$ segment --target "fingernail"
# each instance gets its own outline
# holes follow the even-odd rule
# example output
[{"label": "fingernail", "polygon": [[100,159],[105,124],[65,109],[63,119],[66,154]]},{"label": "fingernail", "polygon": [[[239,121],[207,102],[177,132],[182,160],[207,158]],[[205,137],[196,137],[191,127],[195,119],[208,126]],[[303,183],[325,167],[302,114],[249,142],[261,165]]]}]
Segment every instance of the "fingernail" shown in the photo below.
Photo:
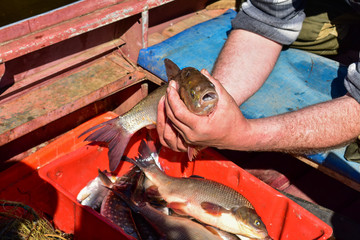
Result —
[{"label": "fingernail", "polygon": [[171,80],[169,84],[171,87],[176,88],[176,84],[175,81]]}]

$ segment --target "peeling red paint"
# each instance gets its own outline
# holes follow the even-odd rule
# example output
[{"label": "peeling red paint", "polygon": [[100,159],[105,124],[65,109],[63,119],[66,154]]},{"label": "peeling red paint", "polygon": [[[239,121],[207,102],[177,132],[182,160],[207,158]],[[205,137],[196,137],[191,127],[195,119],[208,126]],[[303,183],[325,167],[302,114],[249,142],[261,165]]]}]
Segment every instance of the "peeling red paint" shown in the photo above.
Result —
[{"label": "peeling red paint", "polygon": [[[144,0],[142,1],[125,1],[91,12],[86,12],[87,14],[82,15],[47,28],[41,29],[34,33],[30,33],[17,39],[0,44],[1,48],[0,53],[0,59],[5,62],[28,53],[38,50],[42,48],[70,38],[120,20],[140,13],[148,7],[150,9],[163,4],[173,1],[174,0]],[[0,33],[5,30],[0,29]],[[13,28],[16,29],[17,25]]]}]

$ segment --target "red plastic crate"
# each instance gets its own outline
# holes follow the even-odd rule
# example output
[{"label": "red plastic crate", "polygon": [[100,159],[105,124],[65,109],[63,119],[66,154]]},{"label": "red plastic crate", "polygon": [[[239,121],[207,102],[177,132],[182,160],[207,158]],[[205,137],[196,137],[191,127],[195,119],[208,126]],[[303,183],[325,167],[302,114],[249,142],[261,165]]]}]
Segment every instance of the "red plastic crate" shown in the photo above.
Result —
[{"label": "red plastic crate", "polygon": [[[222,156],[214,150],[209,148],[202,151],[194,162],[188,162],[186,153],[177,153],[165,148],[160,152],[160,161],[165,171],[169,175],[181,177],[187,177],[191,175],[197,175],[220,182],[235,189],[245,196],[253,205],[265,224],[271,237],[275,240],[280,239],[328,239],[332,234],[331,227],[297,204]],[[54,214],[54,223],[62,230],[69,233],[74,233],[76,239],[108,239],[114,237],[118,239],[129,239],[122,230],[94,211],[77,203],[76,198],[79,191],[92,179],[96,177],[98,168],[102,170],[108,169],[107,147],[95,145],[74,144],[76,147],[39,169],[39,176],[49,183],[56,189],[58,197],[57,202],[57,208]],[[71,134],[67,134],[62,137],[62,142],[68,142],[66,138],[70,138],[74,142],[74,135],[78,135],[87,128],[99,122],[117,116],[111,112],[98,117],[102,120],[95,119],[73,130]],[[130,157],[137,156],[139,143],[144,137],[145,130],[141,130],[132,138],[125,153]],[[123,162],[118,171],[119,176],[129,169],[130,163]],[[45,147],[52,148],[56,147],[56,142]]]}]

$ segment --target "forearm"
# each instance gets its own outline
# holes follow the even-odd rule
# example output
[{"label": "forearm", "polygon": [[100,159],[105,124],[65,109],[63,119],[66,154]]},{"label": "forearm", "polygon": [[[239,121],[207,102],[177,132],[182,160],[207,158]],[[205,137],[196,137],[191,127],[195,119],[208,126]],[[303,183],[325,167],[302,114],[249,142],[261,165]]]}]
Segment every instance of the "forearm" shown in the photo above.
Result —
[{"label": "forearm", "polygon": [[318,104],[293,112],[267,118],[248,120],[248,127],[246,133],[242,132],[234,135],[231,146],[235,150],[258,151],[282,151],[296,153],[309,153],[323,150],[329,148],[343,145],[356,138],[360,133],[360,105],[353,97],[345,96],[331,101]]},{"label": "forearm", "polygon": [[277,60],[281,50],[282,45],[259,35],[245,30],[238,29],[232,31],[217,60],[212,73],[213,77],[219,80],[225,88],[235,100],[238,105],[240,105],[256,92],[263,84],[271,72]]}]

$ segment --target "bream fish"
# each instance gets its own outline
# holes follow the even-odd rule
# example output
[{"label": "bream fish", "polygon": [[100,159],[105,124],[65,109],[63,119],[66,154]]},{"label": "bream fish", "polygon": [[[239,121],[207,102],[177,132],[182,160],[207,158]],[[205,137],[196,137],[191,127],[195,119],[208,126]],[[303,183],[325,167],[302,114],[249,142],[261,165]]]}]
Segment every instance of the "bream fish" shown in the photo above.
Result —
[{"label": "bream fish", "polygon": [[161,235],[160,239],[173,240],[200,240],[204,239],[211,240],[221,240],[221,238],[209,231],[202,225],[193,221],[188,218],[181,217],[168,215],[158,210],[149,204],[149,202],[143,201],[141,200],[141,196],[137,195],[138,196],[132,197],[138,199],[135,201],[125,196],[121,193],[114,190],[114,192],[124,199],[132,210],[142,215],[157,231]]},{"label": "bream fish", "polygon": [[[96,130],[84,139],[87,141],[104,142],[108,143],[109,150],[108,154],[110,171],[114,171],[120,162],[122,156],[131,136],[140,129],[147,126],[156,124],[158,103],[161,97],[165,95],[168,84],[165,84],[151,93],[126,113],[116,118],[100,124],[89,129],[82,133],[80,137],[94,130]],[[218,96],[213,85],[201,72],[194,68],[190,67],[183,68],[182,70],[174,63],[168,59],[164,60],[168,80],[175,80],[179,86],[179,95],[189,110],[198,115],[207,115],[211,113],[218,101]],[[188,150],[189,159],[191,160],[198,151],[193,147],[189,147]]]},{"label": "bream fish", "polygon": [[140,168],[155,186],[158,193],[167,203],[167,206],[172,209],[177,213],[190,216],[204,223],[234,234],[257,239],[261,239],[268,238],[268,234],[264,224],[252,205],[245,197],[233,189],[227,186],[217,182],[205,179],[197,178],[180,178],[168,176],[159,169],[151,156],[151,152],[144,140],[142,140],[139,149],[140,156],[135,159],[125,158],[128,161],[134,164]]}]

